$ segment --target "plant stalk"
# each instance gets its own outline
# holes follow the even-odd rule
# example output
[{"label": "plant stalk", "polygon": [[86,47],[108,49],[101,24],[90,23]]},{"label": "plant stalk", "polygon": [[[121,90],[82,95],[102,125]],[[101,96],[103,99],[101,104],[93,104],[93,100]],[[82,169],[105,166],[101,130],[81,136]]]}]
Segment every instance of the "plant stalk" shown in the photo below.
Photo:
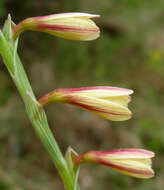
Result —
[{"label": "plant stalk", "polygon": [[[64,158],[54,137],[50,129],[48,124],[46,115],[43,109],[37,101],[34,94],[26,74],[22,64],[17,53],[17,40],[14,42],[9,41],[5,38],[4,34],[0,31],[0,53],[5,64],[18,90],[22,98],[26,108],[27,114],[36,133],[45,147],[52,159],[63,181],[66,190],[75,190],[74,187],[74,178],[70,172],[68,168],[68,166]],[[79,187],[77,187],[77,190],[79,190]]]}]

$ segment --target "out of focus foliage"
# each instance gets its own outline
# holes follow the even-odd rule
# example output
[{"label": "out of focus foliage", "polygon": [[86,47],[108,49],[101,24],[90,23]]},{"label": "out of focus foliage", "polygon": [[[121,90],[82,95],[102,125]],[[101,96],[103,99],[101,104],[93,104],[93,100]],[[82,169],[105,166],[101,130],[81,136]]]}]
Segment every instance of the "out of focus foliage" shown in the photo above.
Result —
[{"label": "out of focus foliage", "polygon": [[5,13],[5,0],[1,0],[0,3],[0,16],[3,16]]},{"label": "out of focus foliage", "polygon": [[[90,114],[70,106],[57,104],[51,105],[46,108],[50,125],[63,151],[63,153],[70,144],[78,153],[94,149],[110,149],[122,147],[128,147],[145,148],[157,152],[153,164],[156,173],[155,177],[149,180],[144,180],[134,179],[114,172],[99,166],[84,165],[81,169],[80,179],[81,189],[90,190],[90,189],[101,190],[111,189],[114,190],[164,190],[164,168],[162,164],[164,159],[164,56],[164,0],[116,0],[68,0],[51,0],[47,1],[43,0],[36,1],[30,0],[21,2],[16,0],[0,0],[0,25],[2,26],[8,13],[11,14],[13,21],[17,23],[26,17],[51,14],[53,13],[74,11],[100,14],[101,18],[96,20],[101,29],[101,37],[95,41],[89,42],[80,42],[68,41],[39,33],[31,32],[26,32],[20,37],[19,52],[30,79],[33,87],[38,97],[51,90],[58,87],[74,87],[100,85],[107,85],[124,87],[134,89],[135,92],[130,107],[134,114],[131,120],[124,122],[109,122]],[[0,189],[5,190],[45,190],[62,189],[63,187],[53,165],[46,152],[40,143],[33,130],[26,116],[23,105],[11,80],[4,65],[0,63],[0,176]]]}]

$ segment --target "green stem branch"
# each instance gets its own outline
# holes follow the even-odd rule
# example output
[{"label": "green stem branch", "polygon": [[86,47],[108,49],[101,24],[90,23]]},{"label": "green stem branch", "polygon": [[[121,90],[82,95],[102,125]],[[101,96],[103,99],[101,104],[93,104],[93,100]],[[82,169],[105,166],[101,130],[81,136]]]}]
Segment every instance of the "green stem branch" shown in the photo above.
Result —
[{"label": "green stem branch", "polygon": [[68,168],[68,166],[63,156],[53,135],[50,129],[48,124],[46,115],[43,109],[37,101],[33,92],[30,84],[28,79],[21,62],[17,53],[17,42],[12,42],[7,40],[2,32],[0,30],[0,53],[9,72],[22,98],[24,102],[26,108],[27,114],[32,125],[40,139],[49,153],[62,179],[66,190],[75,190],[74,187],[74,178],[70,172]]}]

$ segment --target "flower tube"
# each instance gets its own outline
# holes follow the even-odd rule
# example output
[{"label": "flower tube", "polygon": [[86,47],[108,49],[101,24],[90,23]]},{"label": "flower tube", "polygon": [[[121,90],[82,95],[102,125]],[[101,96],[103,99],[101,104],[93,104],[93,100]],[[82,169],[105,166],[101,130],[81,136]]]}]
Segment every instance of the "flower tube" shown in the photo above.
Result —
[{"label": "flower tube", "polygon": [[81,41],[93,40],[99,37],[99,33],[100,33],[99,29],[96,25],[91,19],[92,18],[99,17],[99,15],[84,13],[72,12],[74,13],[66,13],[56,14],[45,16],[40,16],[36,17],[28,18],[24,20],[14,27],[13,28],[13,37],[15,38],[22,32],[26,30],[30,30],[37,31],[45,32],[49,34],[67,39],[74,40],[83,40]]},{"label": "flower tube", "polygon": [[150,178],[154,176],[154,172],[151,167],[151,158],[155,156],[153,152],[142,149],[136,149],[130,148],[132,149],[120,149],[108,151],[90,151],[75,157],[73,162],[76,167],[82,163],[90,162],[88,163],[95,163],[104,165],[116,171],[124,174],[127,175],[138,178]]},{"label": "flower tube", "polygon": [[104,86],[98,86],[94,87],[73,88],[69,89],[57,89],[45,95],[39,99],[39,103],[43,106],[50,103],[55,101],[57,102],[61,102],[74,105],[84,109],[85,110],[97,115],[105,119],[116,121],[120,121],[127,120],[131,118],[131,112],[127,107],[128,104],[130,100],[130,96],[129,95],[133,93],[133,91],[128,89],[114,87]]}]

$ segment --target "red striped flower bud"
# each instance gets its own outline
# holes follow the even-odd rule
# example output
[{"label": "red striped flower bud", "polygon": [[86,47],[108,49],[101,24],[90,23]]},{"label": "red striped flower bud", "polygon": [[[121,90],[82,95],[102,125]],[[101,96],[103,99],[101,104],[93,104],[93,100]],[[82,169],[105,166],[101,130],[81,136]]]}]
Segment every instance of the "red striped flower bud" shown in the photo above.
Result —
[{"label": "red striped flower bud", "polygon": [[131,113],[127,106],[130,100],[130,96],[129,95],[133,93],[133,91],[128,89],[114,87],[100,86],[98,87],[87,87],[81,88],[61,89],[57,89],[47,94],[39,99],[40,104],[44,106],[45,105],[54,101],[66,103],[74,105],[82,108],[88,111],[106,119],[115,121],[119,121],[126,120],[131,118]]},{"label": "red striped flower bud", "polygon": [[84,41],[89,40],[93,40],[99,37],[99,29],[96,25],[90,18],[99,17],[99,15],[96,15],[84,13],[79,13],[73,12],[75,13],[67,13],[55,14],[47,16],[43,16],[28,18],[24,20],[17,25],[13,28],[13,35],[15,39],[22,31],[29,30],[45,32],[55,36],[61,37],[66,39],[75,40],[80,40]]},{"label": "red striped flower bud", "polygon": [[85,162],[100,164],[104,165],[114,170],[124,174],[127,175],[138,178],[150,178],[154,176],[154,173],[151,167],[151,158],[155,156],[153,152],[142,149],[135,149],[131,148],[133,149],[122,149],[107,151],[90,151],[75,157],[73,162],[76,167],[82,163],[87,163]]}]

